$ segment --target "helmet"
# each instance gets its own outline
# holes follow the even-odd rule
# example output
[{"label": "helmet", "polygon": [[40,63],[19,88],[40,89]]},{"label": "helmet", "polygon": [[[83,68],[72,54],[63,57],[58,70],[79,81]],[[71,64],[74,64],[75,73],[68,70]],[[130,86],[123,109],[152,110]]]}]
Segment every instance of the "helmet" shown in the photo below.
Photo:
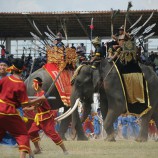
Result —
[{"label": "helmet", "polygon": [[101,44],[101,41],[99,37],[97,37],[93,39],[92,42],[94,44]]},{"label": "helmet", "polygon": [[61,33],[59,31],[56,36],[56,40],[62,40],[62,38],[63,38]]}]

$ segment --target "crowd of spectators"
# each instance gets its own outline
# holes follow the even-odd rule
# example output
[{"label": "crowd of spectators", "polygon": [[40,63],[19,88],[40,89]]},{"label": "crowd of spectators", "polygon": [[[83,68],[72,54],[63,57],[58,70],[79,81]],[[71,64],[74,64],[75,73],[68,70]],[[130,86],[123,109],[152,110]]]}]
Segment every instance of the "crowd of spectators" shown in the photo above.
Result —
[{"label": "crowd of spectators", "polygon": [[143,52],[140,54],[140,58],[139,58],[141,63],[146,64],[144,65],[148,65],[152,67],[153,67],[153,68],[157,75],[158,75],[158,53],[156,52],[151,51],[148,55],[144,55],[146,54]]},{"label": "crowd of spectators", "polygon": [[[141,119],[133,115],[121,114],[116,120],[113,125],[115,133],[115,137],[118,139],[137,139],[138,136],[140,131],[140,127]],[[92,112],[92,113],[88,115],[87,119],[83,122],[83,128],[86,136],[90,139],[102,139],[102,138],[107,136],[105,136],[105,132],[103,128],[103,122],[102,117],[100,111],[96,111],[98,112]],[[155,122],[152,120],[149,121],[148,131],[149,139],[154,139],[152,140],[158,141],[158,131]]]},{"label": "crowd of spectators", "polygon": [[[25,56],[24,53],[21,57],[24,61],[24,70],[22,76],[22,77],[24,80],[29,76],[30,72],[32,73],[42,67],[46,62],[46,56],[42,56],[40,53],[39,56],[35,58],[32,57],[30,53],[28,56]],[[14,60],[14,55],[11,54],[9,55],[10,54],[3,56],[2,55],[1,60],[5,60],[8,64],[8,66],[11,66],[12,64],[13,58]],[[33,70],[31,71],[31,68]]]},{"label": "crowd of spectators", "polygon": [[[30,72],[30,71],[32,67],[32,71],[31,72],[33,72],[40,68],[46,63],[47,59],[46,60],[46,55],[39,53],[38,57],[34,57],[30,54],[26,55],[23,53],[21,57],[24,60],[25,64],[24,68],[23,77],[25,79],[29,76]],[[152,66],[157,75],[158,75],[158,54],[155,52],[151,51],[148,55],[143,52],[140,53],[138,58],[139,62],[143,63],[144,64]],[[71,48],[75,49],[78,57],[77,56],[77,60],[76,67],[77,67],[82,63],[89,61],[90,61],[93,55],[94,54],[88,53],[87,54],[86,45],[85,47],[84,43],[79,43],[81,44],[74,46],[76,45],[72,43]],[[6,59],[10,67],[11,64],[13,59],[14,59],[14,55],[13,54],[9,54],[5,49],[5,47],[1,46],[1,59]],[[106,47],[108,46],[103,41],[101,46],[104,51],[104,52],[106,58],[107,51]]]}]

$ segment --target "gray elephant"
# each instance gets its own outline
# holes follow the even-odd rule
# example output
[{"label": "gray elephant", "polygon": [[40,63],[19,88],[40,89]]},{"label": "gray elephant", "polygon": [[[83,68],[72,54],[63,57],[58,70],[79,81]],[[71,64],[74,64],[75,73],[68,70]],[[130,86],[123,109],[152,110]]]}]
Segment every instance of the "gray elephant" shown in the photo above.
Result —
[{"label": "gray elephant", "polygon": [[[105,138],[109,141],[115,141],[113,125],[114,122],[120,114],[125,113],[126,113],[125,97],[124,96],[120,80],[117,72],[115,67],[113,67],[113,63],[109,63],[107,59],[103,59],[97,69],[93,69],[90,65],[82,66],[75,78],[74,77],[71,98],[71,104],[73,105],[74,104],[76,99],[80,98],[83,104],[84,109],[83,120],[80,121],[77,110],[72,115],[73,125],[74,131],[76,125],[81,124],[81,121],[84,121],[88,114],[90,113],[91,109],[91,104],[93,101],[93,93],[96,92],[100,93],[100,106],[103,117],[104,123],[104,128],[107,134],[107,138]],[[158,78],[152,68],[142,64],[140,64],[140,67],[145,76],[145,79],[148,83],[148,88],[150,100],[150,104],[152,107],[150,111],[146,114],[142,116],[141,128],[139,136],[137,140],[138,141],[147,141],[148,135],[148,122],[152,117],[155,121],[158,128],[158,101],[157,97],[158,91],[157,84],[158,86]]]},{"label": "gray elephant", "polygon": [[[44,68],[40,68],[40,69],[31,74],[31,76],[25,81],[26,87],[27,85],[27,90],[28,96],[34,96],[35,91],[33,90],[32,85],[33,79],[36,77],[40,77],[43,81],[42,89],[43,88],[46,93],[51,85],[52,85],[53,81],[49,74],[48,73]],[[49,96],[54,96],[57,98],[54,100],[48,100],[53,110],[54,109],[58,109],[62,107],[64,107],[64,112],[66,112],[69,108],[64,105],[61,99],[57,90],[56,86],[54,86]],[[61,121],[59,133],[63,140],[66,140],[65,135],[66,132],[71,121],[71,114],[70,116]],[[78,135],[78,139],[81,140],[87,139],[83,133],[82,128],[80,127],[76,127],[77,135]]]}]

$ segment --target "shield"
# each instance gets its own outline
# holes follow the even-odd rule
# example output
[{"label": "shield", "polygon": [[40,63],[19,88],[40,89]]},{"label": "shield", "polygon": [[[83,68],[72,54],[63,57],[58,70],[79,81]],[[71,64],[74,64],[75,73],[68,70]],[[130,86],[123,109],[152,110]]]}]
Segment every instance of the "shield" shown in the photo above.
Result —
[{"label": "shield", "polygon": [[136,60],[136,46],[135,41],[127,40],[129,41],[125,41],[123,47],[123,52],[120,57],[121,62],[125,64],[126,64],[131,61],[134,60]]}]

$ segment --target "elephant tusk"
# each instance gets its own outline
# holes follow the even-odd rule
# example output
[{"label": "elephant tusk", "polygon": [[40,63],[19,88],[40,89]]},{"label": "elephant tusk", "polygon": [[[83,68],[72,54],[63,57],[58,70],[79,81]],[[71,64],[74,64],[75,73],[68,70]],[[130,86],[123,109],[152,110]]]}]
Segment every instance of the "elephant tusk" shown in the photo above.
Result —
[{"label": "elephant tusk", "polygon": [[57,120],[58,121],[60,121],[64,119],[73,113],[74,111],[77,107],[79,103],[80,99],[78,98],[75,103],[75,104],[69,113],[68,113],[62,117]]},{"label": "elephant tusk", "polygon": [[59,119],[65,115],[70,112],[71,108],[69,108],[66,112],[59,116],[54,119],[54,120],[58,120]]}]

